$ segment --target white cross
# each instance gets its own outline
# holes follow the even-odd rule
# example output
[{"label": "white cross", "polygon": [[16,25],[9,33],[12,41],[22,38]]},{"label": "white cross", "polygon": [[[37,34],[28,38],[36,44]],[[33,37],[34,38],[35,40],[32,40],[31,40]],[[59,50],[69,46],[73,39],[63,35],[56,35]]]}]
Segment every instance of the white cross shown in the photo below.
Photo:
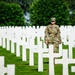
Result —
[{"label": "white cross", "polygon": [[71,72],[75,72],[75,66],[72,66],[71,68]]},{"label": "white cross", "polygon": [[40,48],[39,52],[40,51],[38,54],[38,69],[39,73],[41,71],[43,71],[43,58],[49,58],[49,75],[54,75],[54,59],[55,57],[59,57],[62,56],[62,43],[59,48],[60,48],[59,53],[53,53],[53,45],[49,45],[49,46],[48,50],[47,48],[42,49],[44,48],[41,48],[41,43],[40,43],[39,47],[40,45],[39,50]]},{"label": "white cross", "polygon": [[68,49],[69,53],[68,51],[69,55],[69,59],[70,57],[72,60],[73,56],[73,52],[72,54],[73,51],[72,49],[74,46],[74,35],[73,37],[74,34],[73,33],[69,33],[69,41],[68,43],[69,47],[69,51]]},{"label": "white cross", "polygon": [[7,67],[4,67],[4,56],[0,56],[0,75],[4,75],[6,73],[9,75],[15,75],[15,65],[7,65]]},{"label": "white cross", "polygon": [[62,47],[61,49],[62,45],[62,43],[59,48],[59,53],[53,53],[53,46],[49,46],[49,50],[50,48],[49,53],[49,75],[54,75],[54,58],[57,57],[61,57],[62,55]]},{"label": "white cross", "polygon": [[63,75],[69,75],[68,72],[68,64],[75,64],[75,59],[69,59],[68,56],[68,50],[63,50],[63,58],[61,59],[55,59],[55,64],[63,64]]}]

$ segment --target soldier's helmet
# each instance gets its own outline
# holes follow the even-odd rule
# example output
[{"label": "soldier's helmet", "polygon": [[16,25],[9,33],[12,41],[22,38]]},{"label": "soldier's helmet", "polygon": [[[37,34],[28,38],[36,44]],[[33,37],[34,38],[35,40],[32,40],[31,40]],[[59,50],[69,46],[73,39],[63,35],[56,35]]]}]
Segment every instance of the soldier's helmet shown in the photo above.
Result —
[{"label": "soldier's helmet", "polygon": [[56,18],[54,17],[50,19],[52,20],[50,21],[56,21]]}]

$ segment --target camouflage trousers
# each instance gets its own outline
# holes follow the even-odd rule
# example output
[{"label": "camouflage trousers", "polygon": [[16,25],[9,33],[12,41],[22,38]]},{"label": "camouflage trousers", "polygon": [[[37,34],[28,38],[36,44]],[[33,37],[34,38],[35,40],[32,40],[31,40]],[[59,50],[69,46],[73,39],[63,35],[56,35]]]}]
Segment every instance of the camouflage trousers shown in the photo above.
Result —
[{"label": "camouflage trousers", "polygon": [[55,53],[58,53],[59,51],[59,42],[51,42],[53,43],[49,43],[48,48],[50,44],[53,45],[53,50],[54,48],[53,52]]}]

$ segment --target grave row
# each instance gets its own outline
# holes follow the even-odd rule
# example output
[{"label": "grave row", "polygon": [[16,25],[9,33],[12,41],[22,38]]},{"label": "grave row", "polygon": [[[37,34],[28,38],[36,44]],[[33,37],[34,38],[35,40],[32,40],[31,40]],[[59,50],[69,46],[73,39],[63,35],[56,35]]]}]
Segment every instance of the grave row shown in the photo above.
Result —
[{"label": "grave row", "polygon": [[[25,26],[27,27],[0,27],[0,46],[3,46],[1,47],[8,49],[6,50],[10,50],[11,48],[11,53],[15,53],[14,44],[15,42],[16,44],[16,56],[19,57],[20,57],[20,46],[22,46],[22,61],[27,61],[26,53],[26,49],[29,48],[30,52],[29,53],[29,64],[30,66],[34,66],[34,53],[38,53],[38,70],[39,72],[43,71],[43,58],[49,58],[49,75],[55,75],[54,70],[54,61],[55,63],[56,64],[63,64],[63,75],[69,75],[68,72],[69,74],[68,69],[68,64],[75,64],[75,59],[73,57],[73,51],[72,49],[75,45],[75,36],[74,38],[75,27],[69,26],[61,26],[60,28],[62,41],[64,45],[68,45],[69,48],[66,50],[65,51],[62,47],[62,44],[59,45],[59,53],[53,53],[53,45],[50,45],[48,49],[44,42],[44,32],[46,27],[43,26],[39,27],[31,27]],[[75,66],[72,66],[71,68],[71,72],[75,72]],[[62,59],[54,59],[57,57],[61,57],[62,55]],[[35,45],[35,40],[38,43],[36,44]],[[11,44],[10,46],[10,42],[11,40]]]},{"label": "grave row", "polygon": [[4,65],[5,65],[4,62],[5,64],[4,57],[5,56],[0,56],[0,75],[6,75],[4,74],[11,75],[15,75],[15,65],[14,64],[10,65],[12,64],[8,64],[6,68]]}]

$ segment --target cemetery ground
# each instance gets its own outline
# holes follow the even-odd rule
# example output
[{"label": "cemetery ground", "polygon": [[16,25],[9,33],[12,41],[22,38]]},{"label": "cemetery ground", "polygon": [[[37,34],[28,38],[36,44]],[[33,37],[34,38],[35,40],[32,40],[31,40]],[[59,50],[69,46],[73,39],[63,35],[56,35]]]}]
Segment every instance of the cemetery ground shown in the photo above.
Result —
[{"label": "cemetery ground", "polygon": [[[38,54],[36,53],[34,54],[35,62],[35,66],[29,66],[29,49],[27,49],[27,61],[22,61],[22,48],[20,45],[20,50],[21,56],[20,57],[16,57],[16,56],[15,52],[13,55],[11,52],[11,51],[7,51],[7,50],[1,47],[0,48],[0,56],[4,56],[5,58],[5,66],[8,64],[15,64],[15,73],[16,71],[15,75],[49,75],[48,69],[49,71],[48,67],[49,69],[48,65],[49,67],[49,63],[47,58],[43,59],[44,61],[43,60],[44,64],[44,71],[42,72],[38,72]],[[55,65],[55,75],[62,75],[62,67],[63,69],[62,65],[56,64]],[[69,75],[75,75],[75,71],[73,74],[71,71],[71,66],[75,66],[75,64],[70,64],[68,68],[69,71]],[[73,58],[75,58],[75,48],[73,48]],[[63,49],[68,49],[68,46],[67,45],[63,45]],[[15,46],[16,48],[16,43]],[[11,50],[11,48],[9,49]],[[61,59],[60,57],[59,59]],[[5,75],[7,75],[6,73]],[[65,63],[65,60],[64,61]]]}]

